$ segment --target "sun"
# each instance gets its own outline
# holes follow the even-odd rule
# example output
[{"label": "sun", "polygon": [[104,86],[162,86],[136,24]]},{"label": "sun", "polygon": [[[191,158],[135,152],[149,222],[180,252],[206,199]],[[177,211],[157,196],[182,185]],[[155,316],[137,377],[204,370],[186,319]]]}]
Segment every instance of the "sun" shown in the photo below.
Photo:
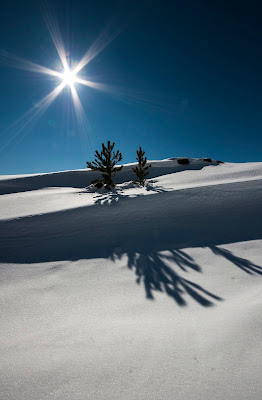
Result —
[{"label": "sun", "polygon": [[[80,61],[77,63],[69,57],[70,53],[66,51],[55,17],[47,8],[45,18],[49,32],[59,57],[59,62],[56,64],[58,68],[54,70],[49,68],[17,56],[0,49],[0,67],[2,64],[2,60],[6,60],[7,65],[20,69],[49,76],[55,78],[55,88],[35,104],[7,129],[8,135],[7,145],[16,138],[18,134],[28,128],[32,127],[38,118],[43,115],[58,96],[65,88],[69,88],[68,92],[70,92],[72,97],[72,102],[75,112],[80,134],[84,137],[90,129],[85,112],[77,91],[78,86],[84,85],[90,88],[104,91],[108,91],[108,87],[104,84],[87,79],[82,75],[81,71],[115,38],[115,35],[105,40],[102,40],[103,36],[99,36],[86,52]],[[1,152],[3,147],[1,140]]]},{"label": "sun", "polygon": [[65,70],[61,77],[64,83],[68,85],[74,85],[72,84],[76,83],[77,79],[76,74],[75,75],[74,71],[70,71],[69,69],[67,70]]}]

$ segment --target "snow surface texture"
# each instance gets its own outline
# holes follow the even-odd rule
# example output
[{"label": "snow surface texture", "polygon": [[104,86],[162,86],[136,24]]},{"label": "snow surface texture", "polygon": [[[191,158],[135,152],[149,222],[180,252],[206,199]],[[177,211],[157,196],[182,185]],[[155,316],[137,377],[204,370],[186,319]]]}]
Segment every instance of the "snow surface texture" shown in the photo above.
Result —
[{"label": "snow surface texture", "polygon": [[0,275],[1,279],[0,296],[0,400],[8,400],[84,400],[88,399],[167,400],[225,400],[262,400],[261,370],[262,366],[262,163],[232,164],[209,163],[199,159],[190,160],[190,165],[178,165],[177,160],[151,161],[150,180],[145,188],[135,187],[130,181],[133,177],[129,163],[117,177],[118,187],[112,192],[85,188],[96,175],[90,170],[67,171],[55,173],[0,177]]}]

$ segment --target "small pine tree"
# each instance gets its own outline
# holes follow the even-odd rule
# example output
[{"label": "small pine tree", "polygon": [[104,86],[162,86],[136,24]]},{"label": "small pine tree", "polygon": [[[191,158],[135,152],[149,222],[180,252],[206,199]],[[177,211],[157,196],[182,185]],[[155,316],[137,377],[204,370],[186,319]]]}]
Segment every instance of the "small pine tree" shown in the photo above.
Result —
[{"label": "small pine tree", "polygon": [[111,144],[109,140],[106,147],[102,142],[102,151],[99,153],[96,149],[95,154],[95,161],[91,162],[86,162],[88,167],[95,171],[100,171],[102,174],[102,179],[97,179],[90,182],[98,188],[102,188],[104,186],[109,191],[111,187],[115,187],[112,177],[119,171],[124,167],[122,166],[116,167],[116,164],[122,160],[122,153],[113,151],[115,143]]},{"label": "small pine tree", "polygon": [[151,166],[151,164],[147,165],[147,157],[144,157],[145,153],[140,146],[139,150],[137,150],[137,157],[138,165],[132,169],[136,175],[138,179],[139,180],[133,181],[137,183],[138,183],[143,186],[145,185],[145,177],[149,174],[148,170]]}]

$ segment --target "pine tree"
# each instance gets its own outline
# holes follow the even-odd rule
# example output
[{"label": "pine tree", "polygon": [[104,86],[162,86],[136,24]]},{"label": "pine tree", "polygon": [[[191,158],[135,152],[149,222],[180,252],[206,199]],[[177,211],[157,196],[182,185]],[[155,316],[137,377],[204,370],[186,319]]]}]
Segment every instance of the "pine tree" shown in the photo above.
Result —
[{"label": "pine tree", "polygon": [[140,146],[139,150],[137,150],[137,157],[138,165],[132,169],[136,175],[138,179],[134,182],[138,183],[143,186],[145,185],[145,177],[150,173],[147,171],[151,166],[151,164],[147,165],[147,157],[144,157],[145,153]]},{"label": "pine tree", "polygon": [[115,143],[111,144],[109,140],[106,147],[102,142],[102,150],[99,154],[98,150],[95,151],[95,161],[91,162],[86,162],[88,167],[95,171],[100,171],[102,174],[102,179],[97,179],[90,182],[98,188],[102,188],[104,186],[109,191],[111,187],[115,187],[112,177],[114,177],[118,171],[122,170],[123,166],[116,167],[116,164],[122,160],[122,153],[113,151]]}]

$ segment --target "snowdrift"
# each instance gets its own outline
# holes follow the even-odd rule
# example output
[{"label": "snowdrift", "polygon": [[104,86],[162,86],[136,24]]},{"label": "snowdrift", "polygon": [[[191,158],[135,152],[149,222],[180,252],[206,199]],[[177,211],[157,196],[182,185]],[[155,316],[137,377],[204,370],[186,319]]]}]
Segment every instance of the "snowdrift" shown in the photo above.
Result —
[{"label": "snowdrift", "polygon": [[96,175],[90,170],[83,170],[0,178],[0,205],[1,209],[0,230],[1,318],[1,399],[153,399],[203,400],[208,399],[261,400],[262,347],[260,337],[262,326],[262,206],[262,163],[232,164],[228,163],[206,162],[201,159],[191,159],[189,165],[178,165],[176,157],[161,161],[153,161],[147,186],[139,189],[132,184],[132,164],[126,165],[117,178],[118,186],[113,192],[96,191],[87,186]]}]

